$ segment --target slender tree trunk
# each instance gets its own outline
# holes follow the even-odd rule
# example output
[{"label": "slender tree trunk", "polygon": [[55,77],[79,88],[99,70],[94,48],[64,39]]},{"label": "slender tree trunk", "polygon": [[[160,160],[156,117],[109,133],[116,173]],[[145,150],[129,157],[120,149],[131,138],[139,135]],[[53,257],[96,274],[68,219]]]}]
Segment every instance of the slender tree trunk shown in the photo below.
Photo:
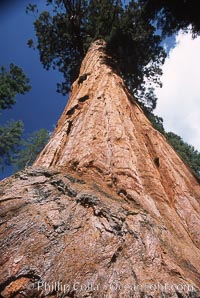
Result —
[{"label": "slender tree trunk", "polygon": [[69,101],[49,142],[32,167],[2,181],[0,185],[1,219],[0,233],[2,238],[0,256],[0,297],[199,297],[200,279],[200,208],[199,204],[200,194],[199,183],[188,168],[169,145],[161,134],[154,129],[125,87],[124,82],[114,70],[106,64],[109,59],[104,52],[105,44],[102,40],[92,44],[82,64],[79,77],[73,85]]}]

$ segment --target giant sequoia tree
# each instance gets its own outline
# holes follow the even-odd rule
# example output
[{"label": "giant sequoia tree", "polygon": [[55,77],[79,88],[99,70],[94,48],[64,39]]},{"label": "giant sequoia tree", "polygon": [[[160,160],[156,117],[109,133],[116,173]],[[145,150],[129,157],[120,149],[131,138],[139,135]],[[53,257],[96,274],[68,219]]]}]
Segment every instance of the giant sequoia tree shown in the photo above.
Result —
[{"label": "giant sequoia tree", "polygon": [[[199,182],[168,143],[163,135],[153,128],[135,99],[128,90],[115,63],[118,56],[111,56],[108,46],[109,40],[98,39],[91,44],[82,62],[78,76],[72,85],[69,100],[48,143],[32,166],[1,182],[0,187],[1,219],[0,232],[2,239],[0,250],[0,294],[2,298],[21,297],[110,297],[114,298],[131,297],[137,298],[148,297],[188,297],[198,298],[200,286],[200,250],[199,219],[200,209],[199,201],[200,193]],[[47,50],[51,50],[45,24],[43,37],[47,37]],[[81,1],[62,1],[63,5],[85,3]],[[72,9],[69,21],[77,21]],[[99,16],[93,12],[90,18]],[[105,16],[111,12],[106,8]],[[75,53],[79,55],[78,44]],[[112,1],[101,1],[108,4]],[[84,12],[84,6],[79,10]],[[60,4],[61,0],[53,3]],[[90,2],[98,4],[100,1]],[[103,25],[102,21],[99,31]]]},{"label": "giant sequoia tree", "polygon": [[[162,73],[161,68],[165,58],[165,53],[161,45],[161,42],[165,36],[178,32],[179,29],[187,30],[189,24],[194,35],[198,33],[199,24],[197,16],[197,6],[195,1],[180,1],[176,2],[143,0],[135,1],[105,0],[101,1],[97,0],[78,0],[74,1],[68,0],[47,0],[46,3],[50,9],[39,14],[36,5],[28,5],[27,12],[36,13],[37,17],[34,23],[37,38],[34,44],[30,39],[28,44],[35,47],[39,50],[41,62],[46,69],[52,67],[63,73],[64,81],[62,84],[58,84],[58,90],[65,95],[70,89],[71,85],[77,77],[79,72],[81,62],[91,42],[100,39],[106,40],[107,63],[112,67],[115,72],[119,73],[124,80],[129,91],[136,98],[155,127],[164,133],[171,144],[174,145],[173,138],[165,133],[162,123],[158,121],[160,118],[155,116],[152,112],[156,106],[156,97],[154,93],[154,86],[157,85],[161,86],[160,77]],[[181,144],[175,148],[194,171],[197,176],[199,176],[199,170],[200,154],[193,151],[191,146],[187,145],[183,148]],[[161,35],[158,35],[157,29],[160,29]],[[158,128],[162,125],[162,131]],[[186,150],[189,154],[184,154]]]},{"label": "giant sequoia tree", "polygon": [[33,165],[0,183],[0,214],[2,221],[0,227],[2,242],[0,249],[0,292],[2,298],[21,297],[110,297],[114,298],[131,297],[137,298],[148,297],[191,297],[198,298],[200,286],[200,252],[199,220],[200,208],[199,204],[200,190],[199,183],[188,168],[166,141],[162,134],[154,129],[135,100],[128,91],[122,79],[107,62],[109,58],[104,41],[100,40],[92,44],[83,60],[78,78],[73,84],[69,101],[50,140]]}]

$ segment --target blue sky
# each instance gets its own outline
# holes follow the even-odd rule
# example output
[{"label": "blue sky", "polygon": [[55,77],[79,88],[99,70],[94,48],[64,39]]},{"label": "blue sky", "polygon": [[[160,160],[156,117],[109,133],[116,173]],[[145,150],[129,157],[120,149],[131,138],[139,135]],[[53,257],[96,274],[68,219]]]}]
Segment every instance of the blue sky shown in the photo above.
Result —
[{"label": "blue sky", "polygon": [[[34,37],[33,17],[25,13],[25,8],[30,2],[30,0],[22,0],[18,1],[4,1],[0,2],[0,38],[1,42],[0,49],[0,66],[4,64],[7,68],[11,62],[21,67],[29,78],[32,89],[28,94],[17,96],[17,102],[11,110],[3,110],[0,116],[0,125],[11,119],[16,120],[23,120],[25,129],[24,133],[27,134],[39,129],[44,128],[52,131],[67,102],[67,97],[64,97],[56,92],[56,83],[62,80],[59,73],[53,70],[49,71],[44,70],[40,62],[38,52],[28,48],[26,44],[28,39]],[[11,174],[12,170],[11,168],[7,168],[3,175],[0,171],[0,179]],[[39,7],[43,8],[40,3]],[[41,3],[45,1],[37,1]]]},{"label": "blue sky", "polygon": [[184,34],[180,32],[176,37],[176,47],[172,48],[171,49],[167,58],[163,66],[163,76],[160,78],[163,84],[163,88],[159,88],[155,91],[158,98],[157,106],[155,112],[164,119],[164,126],[167,131],[171,131],[182,137],[184,141],[194,146],[194,148],[200,151],[200,85],[199,81],[200,75],[200,61],[199,57],[200,49],[200,37],[193,39],[191,34]]}]

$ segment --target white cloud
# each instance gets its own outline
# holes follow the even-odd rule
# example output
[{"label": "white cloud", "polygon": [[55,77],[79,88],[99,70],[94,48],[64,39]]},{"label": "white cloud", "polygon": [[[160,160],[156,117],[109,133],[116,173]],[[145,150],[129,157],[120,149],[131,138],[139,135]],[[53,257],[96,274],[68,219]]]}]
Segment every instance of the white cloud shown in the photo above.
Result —
[{"label": "white cloud", "polygon": [[167,131],[172,131],[180,136],[187,142],[200,151],[200,61],[199,57],[200,49],[200,38],[192,39],[191,34],[179,34],[176,39],[177,43],[176,47],[172,49],[163,67],[163,75],[161,79],[163,84],[163,88],[155,90],[158,97],[157,107],[155,113],[164,119],[164,126]]}]

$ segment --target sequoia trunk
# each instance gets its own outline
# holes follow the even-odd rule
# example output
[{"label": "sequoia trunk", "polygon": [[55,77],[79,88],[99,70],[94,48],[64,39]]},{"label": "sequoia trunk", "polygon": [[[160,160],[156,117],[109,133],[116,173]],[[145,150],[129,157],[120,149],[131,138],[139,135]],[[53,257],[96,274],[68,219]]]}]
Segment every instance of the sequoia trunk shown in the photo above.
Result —
[{"label": "sequoia trunk", "polygon": [[1,297],[148,297],[144,295],[171,297],[199,297],[200,279],[200,188],[199,183],[190,170],[169,145],[163,135],[154,129],[126,88],[123,81],[115,70],[109,64],[110,59],[105,53],[105,43],[97,40],[90,48],[82,64],[79,77],[74,83],[69,101],[49,142],[32,167],[2,181],[0,185],[1,221],[0,231],[2,239],[0,260],[1,266],[0,273]]}]

